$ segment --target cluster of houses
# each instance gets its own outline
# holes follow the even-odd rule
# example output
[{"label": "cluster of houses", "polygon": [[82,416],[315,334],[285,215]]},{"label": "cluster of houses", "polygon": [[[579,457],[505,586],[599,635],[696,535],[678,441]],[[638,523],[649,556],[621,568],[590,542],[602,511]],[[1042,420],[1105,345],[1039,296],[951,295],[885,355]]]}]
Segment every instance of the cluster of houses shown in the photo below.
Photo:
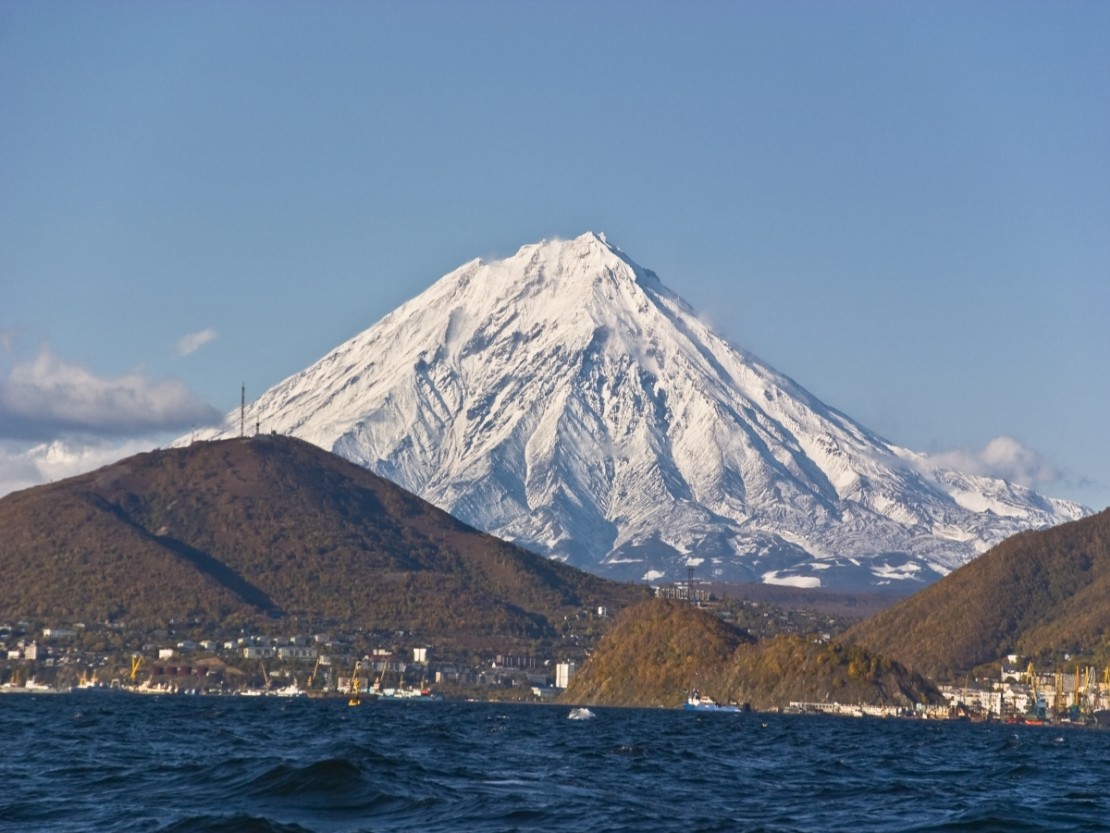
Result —
[{"label": "cluster of houses", "polygon": [[799,713],[819,713],[846,716],[871,716],[880,717],[909,716],[930,719],[994,720],[1029,723],[1065,723],[1110,725],[1110,666],[1100,672],[1093,666],[1076,665],[1068,671],[1038,672],[1032,663],[1021,664],[1019,655],[1010,654],[1002,663],[1000,676],[994,680],[981,680],[963,686],[941,685],[940,690],[946,702],[942,705],[918,705],[914,710],[893,706],[877,706],[831,702],[791,702],[788,711]]},{"label": "cluster of houses", "polygon": [[429,645],[365,649],[355,647],[366,638],[338,637],[322,634],[279,637],[244,633],[232,639],[212,640],[169,639],[131,650],[127,659],[91,653],[78,647],[75,637],[86,629],[82,626],[71,628],[47,627],[35,632],[26,622],[16,626],[0,626],[0,646],[6,651],[8,669],[1,677],[12,679],[35,673],[61,688],[87,683],[99,685],[142,684],[144,690],[222,693],[277,687],[293,687],[320,692],[346,690],[356,662],[365,684],[386,678],[394,685],[409,684],[494,688],[516,688],[536,699],[548,699],[567,686],[576,664],[516,654],[498,654],[485,657],[434,657]]},{"label": "cluster of houses", "polygon": [[1086,721],[1110,712],[1110,667],[1100,671],[1093,666],[1075,665],[1071,670],[1037,671],[1031,661],[1022,666],[1019,655],[1011,654],[1002,662],[1000,677],[988,686],[942,686],[941,690],[954,714],[961,716],[1033,721],[1074,722]]}]

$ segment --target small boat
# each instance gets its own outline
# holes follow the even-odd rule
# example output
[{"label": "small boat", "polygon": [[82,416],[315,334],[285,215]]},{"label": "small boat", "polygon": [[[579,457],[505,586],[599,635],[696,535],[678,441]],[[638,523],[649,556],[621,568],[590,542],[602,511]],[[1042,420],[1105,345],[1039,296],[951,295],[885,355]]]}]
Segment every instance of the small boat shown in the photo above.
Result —
[{"label": "small boat", "polygon": [[287,697],[297,697],[305,695],[306,692],[300,688],[295,680],[288,685],[271,690],[267,693],[272,696]]},{"label": "small boat", "polygon": [[572,708],[568,715],[568,719],[573,720],[587,720],[595,718],[596,714],[592,712],[589,708],[582,707]]},{"label": "small boat", "polygon": [[682,708],[685,710],[700,711],[727,712],[742,712],[750,710],[745,706],[733,704],[727,705],[723,705],[694,689],[690,693]]}]

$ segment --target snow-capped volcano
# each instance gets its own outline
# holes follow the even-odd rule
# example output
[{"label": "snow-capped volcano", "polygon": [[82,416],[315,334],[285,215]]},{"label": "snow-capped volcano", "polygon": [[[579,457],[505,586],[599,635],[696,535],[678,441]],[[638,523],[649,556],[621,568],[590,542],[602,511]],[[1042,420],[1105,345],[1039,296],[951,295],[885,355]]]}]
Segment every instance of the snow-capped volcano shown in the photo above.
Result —
[{"label": "snow-capped volcano", "polygon": [[[693,562],[700,578],[853,587],[907,580],[930,582],[1014,533],[1082,517],[1085,508],[999,480],[936,468],[922,455],[892,445],[810,395],[796,383],[712,332],[682,300],[600,235],[588,233],[570,241],[554,240],[526,246],[504,261],[466,263],[308,368],[277,385],[248,407],[247,424],[297,436],[370,468],[478,528],[593,572],[623,579],[678,579]],[[239,433],[238,410],[218,435]]]}]

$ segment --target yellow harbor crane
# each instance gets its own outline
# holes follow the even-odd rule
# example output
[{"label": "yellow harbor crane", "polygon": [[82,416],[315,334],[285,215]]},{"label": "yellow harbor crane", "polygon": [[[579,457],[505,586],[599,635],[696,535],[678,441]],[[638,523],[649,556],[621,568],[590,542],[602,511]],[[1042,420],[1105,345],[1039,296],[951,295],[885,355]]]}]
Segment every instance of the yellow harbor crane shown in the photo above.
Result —
[{"label": "yellow harbor crane", "polygon": [[143,662],[143,657],[138,654],[134,654],[131,659],[131,668],[129,676],[129,682],[133,685],[136,683],[138,674]]},{"label": "yellow harbor crane", "polygon": [[306,682],[306,689],[311,691],[315,682],[317,672],[321,663],[321,655],[317,654],[315,665]]},{"label": "yellow harbor crane", "polygon": [[360,661],[356,660],[354,666],[350,683],[348,706],[357,706],[361,704],[359,671],[360,667]]}]

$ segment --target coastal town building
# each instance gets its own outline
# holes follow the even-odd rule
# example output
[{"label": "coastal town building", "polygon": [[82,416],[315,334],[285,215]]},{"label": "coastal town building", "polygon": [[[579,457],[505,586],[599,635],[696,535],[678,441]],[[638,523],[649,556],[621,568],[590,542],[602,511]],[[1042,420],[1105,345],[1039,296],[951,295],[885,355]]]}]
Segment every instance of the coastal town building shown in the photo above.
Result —
[{"label": "coastal town building", "polygon": [[576,664],[573,662],[562,662],[555,665],[555,687],[561,689],[567,688],[571,679],[576,671]]}]

